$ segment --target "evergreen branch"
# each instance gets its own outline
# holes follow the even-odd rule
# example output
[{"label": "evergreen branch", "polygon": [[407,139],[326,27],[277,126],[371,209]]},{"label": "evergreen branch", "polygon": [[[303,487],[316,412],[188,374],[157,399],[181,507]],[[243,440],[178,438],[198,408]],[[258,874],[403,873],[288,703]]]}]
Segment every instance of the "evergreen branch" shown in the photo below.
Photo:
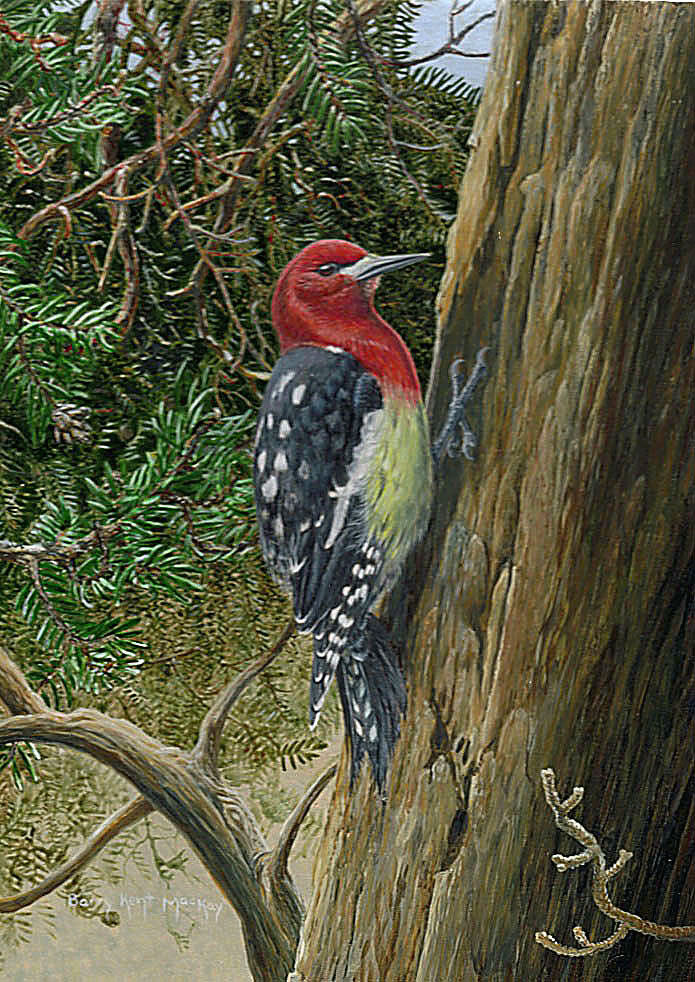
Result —
[{"label": "evergreen branch", "polygon": [[[245,0],[234,0],[225,43],[222,49],[219,62],[203,96],[196,107],[183,122],[166,137],[163,144],[164,150],[170,150],[185,140],[190,140],[206,128],[219,102],[223,98],[242,49],[243,38],[250,11],[250,4]],[[130,176],[160,158],[160,149],[156,141],[144,150],[132,155],[122,162],[106,169],[101,176],[86,186],[42,208],[24,223],[18,234],[21,239],[28,239],[46,222],[54,220],[63,207],[71,211],[84,205],[112,183],[121,171]]]},{"label": "evergreen branch", "polygon": [[28,43],[38,64],[43,71],[50,72],[50,68],[42,58],[41,48],[46,46],[61,47],[69,43],[70,39],[55,32],[42,36],[32,36],[26,33],[17,31],[10,26],[2,13],[0,13],[0,34],[5,34],[17,43]]},{"label": "evergreen branch", "polygon": [[[270,133],[289,105],[302,89],[309,71],[308,65],[298,62],[287,75],[264,110],[237,162],[234,172],[223,185],[224,191],[213,230],[217,234],[221,234],[233,218],[237,207],[242,178],[248,174],[259,148],[264,146]],[[364,22],[377,15],[387,0],[364,0],[358,7],[358,18]],[[337,37],[345,44],[355,33],[354,18],[347,15],[338,18],[335,31]],[[186,290],[195,295],[200,292],[206,277],[206,265],[200,260],[196,265]]]}]

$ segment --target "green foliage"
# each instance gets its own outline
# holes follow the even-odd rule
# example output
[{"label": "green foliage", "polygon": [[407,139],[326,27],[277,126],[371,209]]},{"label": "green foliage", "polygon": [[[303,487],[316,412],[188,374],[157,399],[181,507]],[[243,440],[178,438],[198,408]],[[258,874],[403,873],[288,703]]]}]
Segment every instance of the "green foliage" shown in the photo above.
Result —
[{"label": "green foliage", "polygon": [[[43,553],[0,571],[0,597],[12,602],[34,636],[29,678],[57,705],[71,705],[76,691],[94,692],[127,682],[145,663],[138,621],[125,609],[133,590],[189,601],[205,583],[209,564],[237,562],[252,545],[253,521],[248,446],[260,385],[274,351],[266,313],[271,287],[282,266],[307,242],[326,235],[355,239],[374,251],[433,250],[433,261],[412,277],[384,284],[380,306],[407,338],[424,375],[432,344],[432,315],[422,304],[423,289],[433,296],[441,266],[445,216],[451,215],[464,159],[464,129],[472,117],[471,90],[437,67],[400,68],[410,49],[418,4],[387,3],[377,18],[346,45],[339,34],[350,12],[339,0],[258,3],[225,104],[194,142],[179,141],[166,153],[167,181],[156,182],[157,155],[148,166],[132,167],[124,191],[135,196],[123,220],[114,183],[103,185],[110,198],[91,192],[27,238],[19,230],[42,206],[98,179],[106,166],[153,146],[157,111],[165,134],[194,113],[215,66],[210,47],[225,41],[226,22],[205,5],[187,28],[165,89],[160,88],[161,37],[177,37],[182,7],[172,2],[145,3],[126,32],[96,33],[83,5],[11,0],[2,10],[15,36],[0,33],[0,116],[14,120],[0,154],[0,476],[7,478],[0,513],[10,544],[43,543]],[[281,85],[294,72],[302,83],[253,162],[249,181],[241,181],[222,239],[210,253],[224,277],[229,298],[223,298],[211,273],[195,310],[177,294],[187,288],[219,206],[215,193]],[[286,766],[310,757],[315,747],[290,735],[276,757]],[[131,330],[124,318],[124,290],[137,274],[140,300]],[[176,216],[172,187],[181,202],[201,201],[191,214],[197,233]],[[249,751],[258,761],[269,755],[260,733]]]},{"label": "green foliage", "polygon": [[[222,418],[214,403],[214,391],[208,384],[208,372],[194,376],[185,364],[180,367],[170,398],[161,401],[154,417],[146,420],[115,468],[105,459],[101,481],[87,476],[74,482],[75,494],[58,494],[32,522],[31,537],[49,547],[48,554],[35,565],[33,578],[18,592],[15,607],[35,630],[41,653],[35,656],[28,676],[41,689],[47,687],[57,707],[62,697],[70,706],[74,688],[97,692],[137,673],[141,665],[138,619],[121,613],[119,606],[128,587],[136,586],[152,598],[159,593],[182,601],[202,587],[206,560],[227,561],[247,551],[253,512],[248,452],[250,413]],[[50,546],[58,544],[55,561],[50,554]]]},{"label": "green foliage", "polygon": [[[343,0],[261,0],[254,4],[238,64],[224,93],[213,98],[211,119],[173,139],[206,102],[227,34],[231,4],[200,4],[184,31],[180,0],[149,0],[129,5],[114,34],[98,27],[92,4],[74,0],[6,0],[1,10],[10,32],[0,31],[0,602],[4,617],[0,633],[36,689],[57,709],[88,704],[136,723],[167,744],[190,747],[211,701],[232,678],[270,648],[291,610],[263,569],[255,538],[250,453],[255,411],[276,350],[268,314],[272,287],[285,263],[307,243],[321,237],[348,237],[375,252],[429,251],[433,258],[413,275],[385,280],[378,306],[409,342],[424,381],[433,345],[433,299],[441,274],[446,227],[454,211],[477,94],[435,66],[406,69],[420,3],[388,1],[359,38],[343,43],[340,32],[351,16]],[[283,821],[297,800],[278,772],[306,767],[326,747],[341,717],[335,691],[330,693],[315,732],[306,729],[306,705],[310,644],[295,637],[234,706],[225,728],[220,762],[227,781],[248,786],[266,822]],[[112,775],[49,752],[36,787],[38,750],[23,742],[0,753],[0,767],[23,793],[24,811],[10,797],[10,781],[0,787],[5,894],[45,876],[125,792]],[[187,873],[180,843],[162,848],[153,824],[112,841],[93,870],[84,870],[58,892],[102,893],[97,884],[122,882],[128,862],[168,881]],[[31,924],[24,912],[3,920],[3,946],[30,936]],[[255,142],[283,86],[295,79],[299,86]],[[179,38],[180,44],[163,85],[163,64]],[[156,147],[157,131],[170,141],[164,154]],[[102,909],[84,915],[113,924]],[[43,209],[61,203],[44,222]]]},{"label": "green foliage", "polygon": [[29,742],[22,741],[2,749],[0,753],[0,772],[9,767],[13,782],[17,790],[21,792],[24,788],[24,782],[23,771],[35,784],[39,780],[34,761],[41,760],[41,755],[37,747]]}]

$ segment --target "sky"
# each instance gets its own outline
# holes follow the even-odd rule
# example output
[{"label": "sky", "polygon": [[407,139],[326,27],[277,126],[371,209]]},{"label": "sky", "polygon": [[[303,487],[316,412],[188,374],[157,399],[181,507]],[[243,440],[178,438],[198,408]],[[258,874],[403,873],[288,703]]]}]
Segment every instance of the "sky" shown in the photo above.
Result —
[{"label": "sky", "polygon": [[[451,0],[425,0],[417,22],[418,39],[413,48],[413,55],[421,55],[434,50],[447,40],[449,28],[449,12],[451,8]],[[476,86],[482,86],[484,82],[488,59],[466,58],[455,55],[449,55],[437,60],[436,64],[446,68],[454,74],[459,75]],[[463,46],[465,50],[480,52],[490,52],[494,22],[494,18],[490,18],[474,29],[466,38]],[[457,31],[471,23],[482,14],[495,11],[495,0],[474,0],[464,13],[455,18],[455,26]],[[458,0],[458,6],[463,6],[462,0]]]}]

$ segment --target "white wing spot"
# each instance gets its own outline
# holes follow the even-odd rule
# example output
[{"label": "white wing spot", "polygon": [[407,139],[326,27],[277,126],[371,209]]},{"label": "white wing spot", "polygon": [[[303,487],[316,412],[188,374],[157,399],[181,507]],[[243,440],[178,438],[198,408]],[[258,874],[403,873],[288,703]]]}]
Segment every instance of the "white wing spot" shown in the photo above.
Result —
[{"label": "white wing spot", "polygon": [[274,423],[274,417],[272,413],[268,413],[266,419],[266,425],[268,430],[272,430]]},{"label": "white wing spot", "polygon": [[299,529],[300,532],[304,532],[308,530],[309,529],[311,525],[311,521],[309,520],[305,520],[300,524]]},{"label": "white wing spot", "polygon": [[314,523],[314,528],[319,528],[322,524],[325,518],[325,513],[322,513],[319,517]]},{"label": "white wing spot", "polygon": [[305,480],[309,478],[310,473],[308,464],[306,460],[302,460],[300,464],[298,469],[298,473],[299,477]]},{"label": "white wing spot", "polygon": [[354,577],[358,576],[361,568],[359,564],[354,564],[351,571],[353,577]]},{"label": "white wing spot", "polygon": [[288,465],[286,454],[282,451],[278,451],[275,457],[274,462],[274,469],[279,472],[287,471]]},{"label": "white wing spot", "polygon": [[282,519],[280,515],[278,515],[275,520],[274,525],[274,533],[278,539],[282,539],[284,536],[284,527]]},{"label": "white wing spot", "polygon": [[365,575],[367,576],[371,576],[375,572],[376,568],[373,564],[368,564],[365,569]]},{"label": "white wing spot", "polygon": [[350,593],[351,589],[351,585],[349,584],[343,587],[341,592],[344,597],[347,597]]},{"label": "white wing spot", "polygon": [[284,439],[288,436],[291,431],[291,426],[289,422],[285,419],[280,422],[279,429],[279,438]]},{"label": "white wing spot", "polygon": [[356,720],[355,718],[354,723],[355,730],[360,737],[364,736],[363,735],[363,731],[362,727],[357,719]]},{"label": "white wing spot", "polygon": [[262,472],[265,468],[266,461],[267,457],[266,451],[264,449],[258,456],[257,460],[257,464],[259,472]]},{"label": "white wing spot", "polygon": [[354,619],[348,617],[344,614],[340,614],[338,621],[339,625],[344,628],[349,628],[354,624]]},{"label": "white wing spot", "polygon": [[371,713],[372,709],[371,704],[368,698],[365,698],[363,706],[365,720]]},{"label": "white wing spot", "polygon": [[375,722],[371,727],[369,733],[369,739],[372,743],[376,741],[377,733],[377,728]]},{"label": "white wing spot", "polygon": [[303,383],[301,383],[295,387],[292,392],[291,399],[292,403],[296,406],[300,404],[302,400],[306,390],[306,385]]},{"label": "white wing spot", "polygon": [[268,501],[273,500],[277,493],[278,489],[278,481],[274,474],[268,478],[268,480],[261,485],[261,491],[264,498]]},{"label": "white wing spot", "polygon": [[276,389],[274,393],[274,398],[278,398],[284,391],[287,386],[294,378],[296,373],[293,371],[289,371],[282,376],[279,381]]}]

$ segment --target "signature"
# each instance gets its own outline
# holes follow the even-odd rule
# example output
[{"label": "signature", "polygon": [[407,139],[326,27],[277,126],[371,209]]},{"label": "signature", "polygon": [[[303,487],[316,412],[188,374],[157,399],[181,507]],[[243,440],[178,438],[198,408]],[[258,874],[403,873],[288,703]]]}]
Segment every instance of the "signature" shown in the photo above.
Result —
[{"label": "signature", "polygon": [[177,922],[182,913],[192,917],[197,914],[203,916],[205,922],[210,922],[214,913],[214,922],[217,923],[223,908],[223,902],[216,903],[205,898],[185,895],[157,896],[150,894],[136,896],[121,892],[119,898],[112,901],[105,897],[89,897],[74,893],[69,894],[67,902],[69,909],[94,907],[103,902],[103,912],[108,915],[123,909],[127,910],[129,921],[134,914],[144,919],[153,914],[165,915],[171,912]]}]

